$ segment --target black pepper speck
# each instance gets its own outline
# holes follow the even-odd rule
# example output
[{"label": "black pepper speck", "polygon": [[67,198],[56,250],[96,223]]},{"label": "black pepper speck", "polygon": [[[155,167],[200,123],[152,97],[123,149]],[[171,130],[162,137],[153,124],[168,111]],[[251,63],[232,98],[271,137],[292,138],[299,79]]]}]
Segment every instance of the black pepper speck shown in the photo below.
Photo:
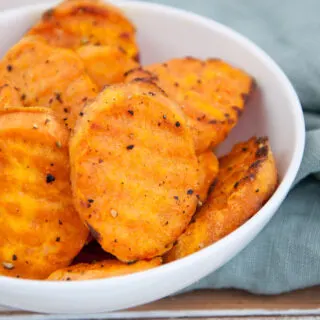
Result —
[{"label": "black pepper speck", "polygon": [[61,95],[61,93],[56,93],[55,96],[56,100],[60,103],[62,104],[63,103]]},{"label": "black pepper speck", "polygon": [[47,174],[46,179],[46,183],[51,183],[55,181],[56,180],[54,176],[51,174]]}]

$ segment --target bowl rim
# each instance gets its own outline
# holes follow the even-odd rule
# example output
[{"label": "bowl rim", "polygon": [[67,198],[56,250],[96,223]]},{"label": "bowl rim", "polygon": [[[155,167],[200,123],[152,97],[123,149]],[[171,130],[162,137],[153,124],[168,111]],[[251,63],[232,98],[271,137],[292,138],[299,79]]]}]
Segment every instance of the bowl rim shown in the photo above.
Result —
[{"label": "bowl rim", "polygon": [[[110,278],[66,282],[62,281],[35,280],[31,279],[14,278],[5,276],[0,276],[0,286],[9,287],[19,290],[28,286],[29,290],[63,290],[68,293],[76,289],[81,290],[96,290],[98,286],[112,286],[116,285],[120,286],[130,280],[141,281],[152,278],[160,273],[164,274],[178,271],[182,268],[187,265],[198,263],[214,248],[218,248],[228,242],[235,237],[240,237],[243,232],[250,229],[259,221],[261,216],[273,216],[276,210],[288,193],[298,172],[302,160],[305,144],[305,126],[302,108],[298,97],[291,83],[283,71],[273,59],[259,47],[246,37],[231,28],[211,19],[183,9],[177,8],[167,5],[138,1],[114,0],[104,0],[125,9],[127,7],[137,10],[137,9],[157,11],[167,15],[178,16],[186,20],[195,22],[208,29],[213,29],[218,32],[227,36],[241,46],[245,47],[258,57],[276,76],[280,81],[282,85],[282,90],[285,90],[294,115],[294,120],[293,124],[297,135],[297,139],[292,158],[282,181],[273,195],[259,211],[251,218],[241,226],[231,233],[215,243],[192,254],[175,261],[157,267],[149,270],[137,272],[129,275],[117,276]],[[43,4],[28,5],[0,12],[0,19],[7,15],[14,15],[22,13],[28,14],[40,10],[44,10],[61,1],[49,1]]]}]

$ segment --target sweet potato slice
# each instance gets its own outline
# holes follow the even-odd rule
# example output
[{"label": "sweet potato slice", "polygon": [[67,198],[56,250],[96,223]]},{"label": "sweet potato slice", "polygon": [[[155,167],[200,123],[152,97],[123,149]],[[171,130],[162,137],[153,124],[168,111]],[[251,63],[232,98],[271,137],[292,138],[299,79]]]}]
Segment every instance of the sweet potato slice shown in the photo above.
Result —
[{"label": "sweet potato slice", "polygon": [[254,81],[250,76],[241,70],[234,67],[221,60],[215,59],[201,60],[190,57],[179,59],[174,59],[161,64],[155,64],[147,66],[142,69],[133,70],[127,73],[126,81],[130,81],[137,78],[150,79],[158,85],[174,100],[178,103],[188,118],[188,122],[193,132],[197,153],[201,153],[223,141],[236,123],[254,86]]},{"label": "sweet potato slice", "polygon": [[59,48],[55,48],[48,45],[41,38],[35,37],[26,37],[13,47],[9,51],[0,63],[0,78],[8,79],[19,93],[23,105],[27,107],[32,106],[42,106],[51,108],[61,120],[63,120],[68,128],[73,128],[75,122],[85,103],[96,96],[97,92],[97,88],[86,73],[84,65],[79,56],[71,50]]},{"label": "sweet potato slice", "polygon": [[117,260],[106,260],[89,264],[87,263],[83,263],[71,266],[54,272],[49,276],[48,280],[55,281],[64,281],[87,280],[107,278],[126,275],[147,270],[158,266],[162,264],[162,259],[158,257],[153,259],[149,261],[139,261],[132,264],[128,264],[121,262]]},{"label": "sweet potato slice", "polygon": [[49,109],[43,108],[27,108],[19,107],[0,111],[0,179],[1,183],[0,192],[0,205],[1,209],[0,222],[0,274],[13,277],[40,279],[46,278],[54,271],[68,265],[81,249],[87,239],[88,231],[81,221],[72,203],[72,195],[69,177],[68,134],[62,123],[57,120]]},{"label": "sweet potato slice", "polygon": [[123,78],[123,74],[131,68],[135,68],[139,60],[139,50],[135,37],[136,32],[134,26],[117,7],[105,3],[101,1],[91,0],[71,0],[63,2],[56,7],[46,12],[41,19],[27,34],[42,36],[50,44],[54,46],[69,48],[75,50],[82,49],[77,52],[81,55],[85,62],[87,70],[101,90],[104,85],[120,82]]},{"label": "sweet potato slice", "polygon": [[93,0],[69,0],[61,3],[57,6],[45,12],[41,20],[29,30],[28,35],[39,35],[46,39],[51,45],[68,48],[76,49],[84,45],[115,45],[122,48],[127,52],[130,57],[136,57],[138,52],[135,40],[135,27],[116,6],[99,1]]},{"label": "sweet potato slice", "polygon": [[87,45],[78,49],[77,52],[80,56],[84,62],[87,72],[91,78],[98,86],[101,91],[105,85],[108,85],[123,82],[125,72],[140,65],[134,60],[129,58],[125,51],[120,48],[116,46],[101,46]]},{"label": "sweet potato slice", "polygon": [[6,109],[10,107],[18,107],[22,106],[22,105],[18,91],[7,81],[0,81],[0,109]]},{"label": "sweet potato slice", "polygon": [[170,100],[153,84],[145,82],[133,82],[129,84],[121,84],[108,87],[97,97],[96,101],[84,110],[84,115],[78,123],[70,143],[73,193],[76,207],[82,218],[87,224],[92,234],[106,251],[114,255],[120,260],[126,262],[138,260],[148,260],[169,250],[174,242],[187,226],[196,209],[197,201],[196,191],[198,187],[198,164],[192,137],[183,113],[175,103]]},{"label": "sweet potato slice", "polygon": [[198,156],[199,165],[200,171],[199,170],[200,182],[200,190],[198,191],[199,197],[198,205],[199,203],[200,207],[206,201],[210,187],[214,182],[218,174],[219,168],[219,163],[217,158],[214,153],[210,150],[208,151],[203,153]]},{"label": "sweet potato slice", "polygon": [[277,183],[277,170],[270,146],[267,138],[252,138],[248,141],[236,145],[230,153],[220,159],[220,169],[216,184],[206,203],[195,216],[194,220],[179,239],[177,243],[170,252],[168,252],[165,258],[167,262],[181,258],[197,251],[219,240],[236,229],[257,212],[270,197],[276,189]]}]

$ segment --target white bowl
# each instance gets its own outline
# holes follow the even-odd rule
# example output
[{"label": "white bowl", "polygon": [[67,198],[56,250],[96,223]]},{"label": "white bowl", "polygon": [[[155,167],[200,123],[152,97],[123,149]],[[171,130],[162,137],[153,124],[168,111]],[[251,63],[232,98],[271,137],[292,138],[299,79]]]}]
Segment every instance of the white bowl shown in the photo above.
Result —
[{"label": "white bowl", "polygon": [[[55,282],[24,280],[0,276],[0,304],[31,311],[57,313],[95,313],[123,309],[153,301],[173,293],[193,283],[221,266],[243,249],[261,230],[274,214],[287,194],[299,168],[304,148],[305,132],[302,110],[296,94],[289,81],[279,67],[264,52],[242,36],[222,25],[194,14],[164,6],[147,3],[116,1],[137,26],[142,55],[143,63],[149,63],[161,61],[175,57],[190,55],[201,58],[212,57],[220,57],[245,70],[256,78],[258,85],[258,91],[237,127],[221,147],[219,152],[225,152],[237,141],[244,140],[254,135],[269,135],[280,175],[280,185],[272,197],[258,213],[241,227],[220,241],[198,252],[180,260],[151,270],[130,275],[101,280],[96,280],[73,282]],[[4,54],[40,16],[49,4],[21,8],[0,14],[0,32],[1,38],[0,54]]]}]

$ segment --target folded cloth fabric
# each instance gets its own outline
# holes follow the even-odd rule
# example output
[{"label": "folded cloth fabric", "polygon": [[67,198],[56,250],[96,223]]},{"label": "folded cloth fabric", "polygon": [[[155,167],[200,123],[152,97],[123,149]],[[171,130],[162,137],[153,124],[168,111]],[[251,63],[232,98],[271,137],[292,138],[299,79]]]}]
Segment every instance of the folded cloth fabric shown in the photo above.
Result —
[{"label": "folded cloth fabric", "polygon": [[230,262],[217,271],[184,291],[206,288],[235,288],[244,289],[254,293],[267,294],[276,294],[297,289],[320,284],[320,180],[320,151],[320,22],[319,18],[320,6],[320,0],[272,0],[266,1],[242,0],[146,0],[144,1],[163,3],[186,9],[214,19],[232,27],[252,40],[265,50],[283,69],[292,82],[297,91],[305,112],[305,117],[307,130],[306,145],[303,161],[293,189],[272,220],[259,236],[244,250]]}]

